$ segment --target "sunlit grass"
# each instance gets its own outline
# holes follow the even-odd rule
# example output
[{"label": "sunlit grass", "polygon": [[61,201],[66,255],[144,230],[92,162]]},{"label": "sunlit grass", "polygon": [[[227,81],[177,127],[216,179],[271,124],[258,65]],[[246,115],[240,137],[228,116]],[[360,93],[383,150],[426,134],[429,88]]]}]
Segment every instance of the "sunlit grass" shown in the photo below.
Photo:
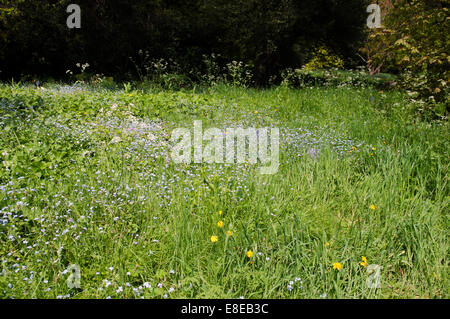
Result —
[{"label": "sunlit grass", "polygon": [[[84,86],[61,86],[53,84],[40,89],[29,86],[0,85],[0,135],[1,167],[0,174],[1,258],[0,293],[3,298],[239,298],[434,298],[448,298],[447,225],[448,213],[448,125],[420,122],[409,112],[408,101],[399,92],[379,92],[370,88],[252,89],[221,86],[184,91],[165,91],[154,89],[103,90]],[[225,127],[237,123],[249,127],[278,126],[283,133],[278,174],[267,176],[259,175],[258,165],[176,165],[170,160],[169,143],[171,130],[176,127],[192,128],[193,120],[203,120],[203,126]],[[369,277],[361,256],[366,257],[368,265],[381,265],[381,289],[368,288],[366,282]],[[71,263],[81,266],[81,289],[68,289],[66,282],[70,273],[64,272]]]}]

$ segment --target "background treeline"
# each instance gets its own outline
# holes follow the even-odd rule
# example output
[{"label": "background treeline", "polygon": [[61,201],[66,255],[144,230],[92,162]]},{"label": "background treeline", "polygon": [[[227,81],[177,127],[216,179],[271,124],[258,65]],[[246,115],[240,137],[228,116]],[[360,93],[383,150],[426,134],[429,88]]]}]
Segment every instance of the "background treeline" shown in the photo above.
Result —
[{"label": "background treeline", "polygon": [[[353,67],[360,63],[356,53],[364,38],[367,0],[355,0],[166,0],[135,1],[123,0],[63,0],[45,1],[15,0],[7,1],[1,0],[0,58],[2,77],[7,78],[28,75],[63,77],[67,69],[73,68],[75,64],[88,62],[91,70],[108,75],[125,78],[139,76],[135,66],[130,57],[139,65],[143,58],[150,60],[163,58],[177,63],[182,72],[188,73],[194,70],[208,67],[203,63],[204,55],[216,54],[217,62],[223,65],[234,60],[241,61],[250,67],[257,83],[266,83],[271,76],[288,67],[299,68],[308,61],[318,46],[326,46],[329,50],[343,59],[346,67]],[[80,5],[82,12],[82,28],[69,30],[66,25],[66,7],[74,2]]]},{"label": "background treeline", "polygon": [[[73,0],[0,0],[0,79],[40,80],[47,79],[87,81],[113,85],[121,81],[137,80],[161,84],[165,88],[181,88],[200,82],[209,85],[223,81],[236,85],[259,85],[282,84],[298,86],[375,83],[374,79],[384,79],[383,85],[405,89],[414,101],[421,101],[418,110],[432,109],[439,116],[447,114],[449,109],[450,25],[448,9],[450,0],[194,0],[159,0],[139,1],[117,0],[76,0],[82,11],[81,29],[68,29],[66,8]],[[370,30],[365,23],[368,16],[366,8],[369,3],[378,3],[382,9],[382,27]],[[356,69],[365,70],[349,74],[342,70]]]}]

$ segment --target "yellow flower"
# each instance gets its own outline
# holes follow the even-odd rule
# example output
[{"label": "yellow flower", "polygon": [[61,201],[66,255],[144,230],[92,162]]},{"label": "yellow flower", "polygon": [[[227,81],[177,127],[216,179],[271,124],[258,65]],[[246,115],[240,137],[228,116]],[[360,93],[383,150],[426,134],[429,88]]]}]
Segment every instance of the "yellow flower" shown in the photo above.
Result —
[{"label": "yellow flower", "polygon": [[360,263],[361,266],[366,267],[368,266],[367,258],[364,256],[361,257],[362,261]]},{"label": "yellow flower", "polygon": [[222,215],[222,211],[219,211],[218,214],[221,215]]},{"label": "yellow flower", "polygon": [[330,242],[326,242],[324,246],[327,247],[329,247],[331,245]]},{"label": "yellow flower", "polygon": [[371,210],[375,210],[376,209],[375,205],[372,204],[370,207]]},{"label": "yellow flower", "polygon": [[253,253],[250,249],[246,254],[248,258],[251,258],[253,255]]},{"label": "yellow flower", "polygon": [[224,224],[223,221],[219,221],[217,224],[218,227],[221,228],[222,228]]},{"label": "yellow flower", "polygon": [[218,236],[213,235],[210,239],[212,243],[214,243],[218,242]]},{"label": "yellow flower", "polygon": [[232,233],[229,229],[226,233],[227,236],[232,236]]},{"label": "yellow flower", "polygon": [[338,262],[334,262],[336,263],[333,263],[333,269],[336,270],[341,270],[342,268],[342,264]]},{"label": "yellow flower", "polygon": [[352,146],[353,150],[356,151],[357,151],[357,148],[354,146]]},{"label": "yellow flower", "polygon": [[258,114],[258,111],[253,112],[256,114]]},{"label": "yellow flower", "polygon": [[129,95],[130,97],[134,95],[130,93]]},{"label": "yellow flower", "polygon": [[376,148],[374,147],[371,148],[373,149],[371,150],[376,151]]}]

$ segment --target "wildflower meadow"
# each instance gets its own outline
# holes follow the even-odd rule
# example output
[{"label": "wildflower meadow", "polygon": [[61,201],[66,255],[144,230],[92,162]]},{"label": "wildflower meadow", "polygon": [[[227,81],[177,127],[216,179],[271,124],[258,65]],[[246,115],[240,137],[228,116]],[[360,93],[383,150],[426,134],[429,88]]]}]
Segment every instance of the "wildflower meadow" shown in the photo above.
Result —
[{"label": "wildflower meadow", "polygon": [[[0,301],[13,307],[12,314],[36,304],[58,315],[80,311],[80,317],[92,312],[77,306],[91,304],[87,299],[128,299],[134,311],[139,304],[150,317],[160,309],[166,318],[282,317],[280,312],[304,313],[308,303],[313,312],[336,311],[334,299],[350,299],[350,314],[360,299],[377,299],[364,304],[364,315],[368,309],[388,313],[377,304],[379,299],[449,299],[449,264],[450,56],[450,0],[240,0],[174,1],[0,0]],[[100,311],[114,308],[116,303],[106,302]],[[75,299],[74,312],[65,307]],[[52,306],[63,305],[61,313]]]},{"label": "wildflower meadow", "polygon": [[[126,85],[112,89],[83,84],[26,85],[10,83],[0,85],[1,164],[0,177],[0,254],[1,258],[0,293],[3,298],[437,298],[448,298],[447,264],[448,156],[448,123],[432,124],[414,119],[409,111],[410,98],[399,91],[383,91],[368,87],[315,87],[297,89],[281,86],[268,89],[256,89],[225,85],[174,91],[142,86]],[[260,163],[217,163],[175,162],[171,155],[174,145],[171,135],[175,128],[192,129],[194,121],[201,119],[204,128],[275,127],[279,129],[279,167],[275,174],[260,174]]]}]

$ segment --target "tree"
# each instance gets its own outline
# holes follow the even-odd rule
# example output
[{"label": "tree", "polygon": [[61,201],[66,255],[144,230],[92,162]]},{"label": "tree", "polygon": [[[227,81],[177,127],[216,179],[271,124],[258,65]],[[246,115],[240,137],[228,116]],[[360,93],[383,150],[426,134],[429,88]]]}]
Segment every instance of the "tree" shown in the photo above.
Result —
[{"label": "tree", "polygon": [[287,67],[299,67],[308,61],[316,47],[324,45],[343,57],[350,66],[362,39],[366,14],[364,4],[366,0],[198,0],[191,1],[173,0],[130,1],[126,0],[80,0],[76,2],[81,8],[82,29],[69,29],[66,25],[67,14],[66,7],[74,1],[62,0],[32,1],[28,0],[0,0],[0,60],[1,76],[7,78],[24,74],[36,74],[63,77],[66,70],[78,63],[89,62],[92,71],[124,78],[135,70],[129,57],[136,57],[140,49],[148,53],[150,58],[176,61],[186,71],[201,67],[203,54],[219,53],[226,63],[236,60],[252,66],[258,83],[263,85],[272,76]]},{"label": "tree", "polygon": [[365,54],[365,58],[370,73],[377,73],[381,71],[401,74],[401,85],[407,89],[413,98],[421,98],[434,107],[436,112],[442,115],[446,105],[448,113],[449,104],[448,97],[449,68],[450,60],[448,53],[450,49],[450,20],[448,8],[450,0],[386,0],[382,2],[384,10],[384,21],[382,27],[369,31],[367,43],[361,51]]}]

